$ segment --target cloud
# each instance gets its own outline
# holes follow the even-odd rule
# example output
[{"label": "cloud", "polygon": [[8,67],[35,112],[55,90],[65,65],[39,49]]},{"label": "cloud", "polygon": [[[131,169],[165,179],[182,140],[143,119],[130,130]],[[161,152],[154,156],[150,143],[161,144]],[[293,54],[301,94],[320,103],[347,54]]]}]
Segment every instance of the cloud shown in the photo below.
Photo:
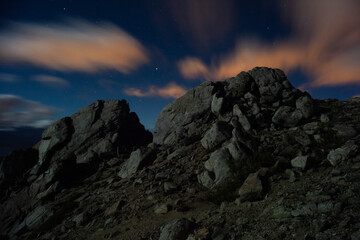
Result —
[{"label": "cloud", "polygon": [[37,75],[33,77],[33,81],[34,81],[45,84],[46,85],[57,88],[60,87],[60,88],[69,87],[70,85],[68,81],[62,78],[54,76],[48,75]]},{"label": "cloud", "polygon": [[179,70],[185,78],[190,79],[194,79],[203,78],[207,80],[211,80],[212,78],[211,73],[209,69],[200,59],[192,57],[188,57],[178,62],[178,66]]},{"label": "cloud", "polygon": [[0,75],[0,82],[11,83],[13,83],[21,81],[21,78],[19,76],[12,74],[3,73],[1,74]]},{"label": "cloud", "polygon": [[181,86],[177,85],[175,82],[171,82],[165,86],[161,88],[154,86],[150,86],[148,90],[144,91],[140,89],[134,88],[128,88],[124,90],[124,93],[130,96],[143,97],[152,97],[173,98],[178,98],[182,96],[186,93],[187,90]]},{"label": "cloud", "polygon": [[0,33],[0,62],[13,63],[28,63],[42,67],[63,71],[80,71],[92,73],[104,69],[114,69],[120,72],[127,74],[149,61],[145,47],[136,39],[115,25],[110,23],[98,25],[79,20],[71,20],[66,24],[61,24],[50,26],[32,23],[13,23],[11,29]]},{"label": "cloud", "polygon": [[187,36],[192,44],[201,49],[206,49],[212,45],[220,42],[229,36],[228,34],[232,29],[236,21],[234,20],[237,12],[234,12],[236,1],[225,0],[227,1],[209,0],[193,0],[171,1],[167,0],[163,2],[170,8],[171,17],[185,36]]},{"label": "cloud", "polygon": [[52,119],[54,115],[54,110],[53,108],[34,101],[24,99],[20,97],[15,95],[5,94],[0,94],[0,128],[4,129],[16,127],[29,127],[42,128],[47,126],[52,123]]},{"label": "cloud", "polygon": [[[357,12],[360,7],[360,2],[356,0],[320,0],[316,1],[308,0],[293,1],[290,9],[284,10],[285,19],[293,25],[293,33],[288,38],[275,44],[265,43],[257,39],[240,40],[232,53],[218,57],[211,66],[207,66],[199,59],[192,57],[178,62],[179,72],[187,79],[221,80],[235,75],[242,71],[251,69],[256,66],[263,66],[280,68],[288,72],[294,70],[301,70],[313,80],[305,85],[312,87],[344,85],[342,84],[360,84],[360,18]],[[184,68],[195,62],[193,68]],[[195,65],[200,66],[196,69]]]}]

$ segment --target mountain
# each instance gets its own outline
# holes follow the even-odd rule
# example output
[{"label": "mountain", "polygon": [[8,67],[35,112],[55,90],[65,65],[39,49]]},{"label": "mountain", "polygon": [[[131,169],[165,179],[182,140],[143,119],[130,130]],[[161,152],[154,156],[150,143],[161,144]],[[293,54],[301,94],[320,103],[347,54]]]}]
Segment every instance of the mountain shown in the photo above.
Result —
[{"label": "mountain", "polygon": [[253,69],[221,82],[206,82],[193,89],[164,108],[158,117],[153,135],[144,129],[135,113],[131,113],[126,101],[111,100],[99,101],[80,110],[70,117],[59,120],[44,131],[38,148],[14,152],[5,158],[0,167],[1,200],[0,217],[0,231],[4,239],[155,239],[163,240],[226,239],[360,239],[359,185],[360,181],[360,98],[353,98],[343,101],[334,99],[320,100],[314,99],[307,93],[294,88],[281,70],[262,67]]}]

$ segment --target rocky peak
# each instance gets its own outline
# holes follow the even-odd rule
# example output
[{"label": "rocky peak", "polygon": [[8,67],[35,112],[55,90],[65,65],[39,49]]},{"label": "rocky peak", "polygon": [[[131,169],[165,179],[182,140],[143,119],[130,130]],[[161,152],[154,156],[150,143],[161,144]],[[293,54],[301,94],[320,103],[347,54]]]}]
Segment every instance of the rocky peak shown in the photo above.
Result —
[{"label": "rocky peak", "polygon": [[257,67],[248,72],[242,72],[233,78],[227,79],[221,82],[206,82],[195,88],[188,91],[185,95],[166,106],[160,114],[157,120],[154,132],[154,143],[162,145],[172,145],[181,142],[188,144],[202,137],[213,121],[221,120],[229,123],[235,117],[245,131],[253,130],[254,131],[270,127],[274,128],[281,127],[294,127],[304,122],[313,116],[313,101],[310,95],[294,88],[287,79],[283,71],[264,67]]},{"label": "rocky peak", "polygon": [[[280,69],[255,68],[220,82],[206,82],[188,92],[164,108],[156,123],[154,140],[151,144],[151,134],[145,130],[134,113],[130,113],[126,102],[113,100],[99,101],[55,123],[46,130],[36,150],[22,151],[12,154],[1,164],[0,181],[7,179],[0,207],[0,238],[43,239],[174,239],[197,240],[246,239],[359,239],[360,233],[359,189],[360,159],[360,111],[359,98],[351,98],[346,101],[331,99],[322,100],[312,99],[309,94],[294,88]],[[22,168],[14,169],[9,160],[19,163]],[[28,156],[30,161],[24,163]]]}]

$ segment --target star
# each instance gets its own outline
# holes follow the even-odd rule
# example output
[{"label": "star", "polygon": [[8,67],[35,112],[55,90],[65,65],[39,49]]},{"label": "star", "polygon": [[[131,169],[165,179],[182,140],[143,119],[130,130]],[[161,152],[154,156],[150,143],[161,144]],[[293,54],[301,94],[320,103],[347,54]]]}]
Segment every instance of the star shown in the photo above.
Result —
[{"label": "star", "polygon": [[156,66],[155,70],[158,71],[158,68]]},{"label": "star", "polygon": [[63,10],[65,11],[66,9],[64,6]]}]

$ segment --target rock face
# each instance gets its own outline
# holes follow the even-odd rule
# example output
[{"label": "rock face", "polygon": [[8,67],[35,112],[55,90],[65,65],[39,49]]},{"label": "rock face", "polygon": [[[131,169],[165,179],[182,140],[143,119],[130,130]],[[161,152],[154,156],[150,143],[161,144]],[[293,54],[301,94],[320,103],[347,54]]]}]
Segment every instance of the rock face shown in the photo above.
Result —
[{"label": "rock face", "polygon": [[[217,83],[205,82],[164,108],[156,123],[154,142],[150,143],[152,135],[144,129],[134,113],[130,113],[125,101],[99,101],[81,110],[72,116],[58,121],[47,129],[35,150],[23,151],[10,155],[1,165],[0,177],[3,189],[0,198],[0,239],[129,239],[133,240],[154,239],[216,240],[225,239],[357,239],[360,231],[359,191],[360,161],[360,104],[356,97],[343,102],[333,99],[320,100],[312,99],[310,95],[292,87],[283,72],[277,69],[257,68],[247,72],[242,72],[235,77]],[[19,168],[13,167],[12,162],[18,164]]]},{"label": "rock face", "polygon": [[[70,117],[66,117],[56,122],[50,126],[43,132],[41,141],[38,145],[38,151],[33,149],[15,152],[6,158],[1,164],[0,179],[2,186],[8,186],[13,185],[24,176],[29,185],[28,193],[33,200],[32,204],[55,194],[65,187],[71,187],[82,183],[82,180],[98,171],[100,165],[115,157],[128,156],[132,151],[141,146],[149,144],[152,140],[152,134],[141,125],[136,114],[130,111],[128,104],[125,100],[100,100],[90,105],[81,109]],[[47,219],[44,217],[32,217],[30,216],[25,225],[29,229],[34,228]],[[4,218],[11,213],[10,208],[5,208]],[[39,208],[35,213],[42,212],[43,208]],[[16,214],[13,216],[10,221],[16,219]],[[45,215],[48,216],[47,211]]]},{"label": "rock face", "polygon": [[213,83],[207,82],[189,91],[183,96],[165,107],[160,114],[157,120],[154,132],[154,143],[164,145],[171,145],[192,138],[196,139],[204,133],[207,128],[207,124],[215,116],[221,118],[227,119],[232,116],[236,117],[245,131],[249,131],[251,128],[250,120],[256,126],[269,126],[271,122],[268,121],[269,117],[277,125],[287,127],[294,127],[303,121],[312,117],[313,111],[313,101],[309,95],[293,88],[283,72],[279,69],[261,68],[255,68],[248,72],[243,72],[234,78],[228,79],[222,82]]},{"label": "rock face", "polygon": [[121,154],[129,154],[132,150],[149,143],[152,139],[151,133],[144,129],[135,113],[131,113],[128,105],[126,101],[110,100],[98,101],[87,107],[81,109],[76,113],[70,117],[64,118],[58,121],[46,129],[43,134],[39,147],[39,160],[37,164],[31,171],[32,174],[47,179],[43,182],[41,179],[39,188],[43,188],[56,180],[57,176],[61,171],[74,174],[80,175],[87,172],[92,173],[91,169],[92,165],[102,159],[108,160]]}]

